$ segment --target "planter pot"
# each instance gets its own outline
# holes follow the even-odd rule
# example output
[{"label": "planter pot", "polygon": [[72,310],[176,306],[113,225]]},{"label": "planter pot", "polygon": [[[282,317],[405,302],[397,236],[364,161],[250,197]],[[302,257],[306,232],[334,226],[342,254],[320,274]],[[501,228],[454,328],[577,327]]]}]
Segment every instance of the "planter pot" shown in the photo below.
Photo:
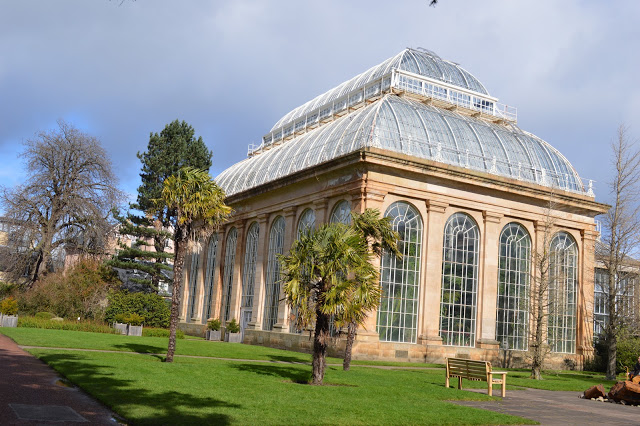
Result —
[{"label": "planter pot", "polygon": [[1,323],[2,327],[17,327],[18,317],[19,316],[13,316],[3,315],[2,318]]},{"label": "planter pot", "polygon": [[120,332],[121,334],[126,335],[128,334],[127,328],[127,324],[125,323],[120,323],[116,322],[115,324],[114,322],[114,328]]},{"label": "planter pot", "polygon": [[206,333],[206,340],[213,341],[220,341],[221,339],[221,331],[219,330],[207,330]]},{"label": "planter pot", "polygon": [[138,326],[128,325],[128,335],[131,336],[142,336],[143,325]]},{"label": "planter pot", "polygon": [[240,333],[225,333],[225,340],[226,342],[235,343],[241,343],[242,341],[242,334]]}]

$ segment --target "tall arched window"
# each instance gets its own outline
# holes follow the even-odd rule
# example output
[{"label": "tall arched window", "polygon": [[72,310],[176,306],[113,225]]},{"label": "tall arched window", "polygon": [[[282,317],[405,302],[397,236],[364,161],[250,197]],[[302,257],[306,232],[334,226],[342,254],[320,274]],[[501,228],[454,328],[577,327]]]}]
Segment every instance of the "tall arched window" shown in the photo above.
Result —
[{"label": "tall arched window", "polygon": [[227,236],[225,248],[225,259],[223,277],[223,297],[222,314],[225,321],[229,320],[230,310],[230,304],[233,281],[235,258],[237,239],[237,229],[232,227]]},{"label": "tall arched window", "polygon": [[350,204],[347,200],[342,200],[335,205],[332,211],[329,222],[332,223],[342,223],[348,225],[351,223],[351,211]]},{"label": "tall arched window", "polygon": [[211,317],[213,292],[214,288],[214,281],[218,243],[218,234],[213,234],[208,244],[205,280],[205,292],[203,306],[203,321],[207,321]]},{"label": "tall arched window", "polygon": [[[311,230],[315,229],[316,222],[316,218],[314,210],[310,209],[304,210],[299,219],[296,234],[298,236]],[[289,331],[292,333],[301,333],[302,330],[298,329],[295,324],[295,320],[291,318],[290,322]],[[293,309],[291,312],[292,317],[297,317],[297,310]]]},{"label": "tall arched window", "polygon": [[314,229],[316,222],[316,218],[314,210],[310,209],[306,209],[301,215],[298,224],[296,235],[300,235],[302,233],[307,232]]},{"label": "tall arched window", "polygon": [[243,274],[243,281],[241,307],[244,309],[245,315],[253,309],[253,301],[255,282],[256,261],[258,250],[259,226],[257,222],[254,222],[250,227],[247,234],[245,250]]},{"label": "tall arched window", "polygon": [[191,254],[191,262],[189,276],[189,291],[188,314],[188,319],[192,319],[195,317],[196,295],[197,285],[199,273],[200,260],[201,252],[201,246],[199,242],[196,242],[193,250]]},{"label": "tall arched window", "polygon": [[574,239],[567,232],[558,232],[552,239],[550,247],[549,272],[549,294],[548,339],[550,347],[553,352],[568,353],[575,353],[576,334],[577,282],[578,250]]},{"label": "tall arched window", "polygon": [[442,280],[440,320],[440,332],[444,345],[475,347],[475,340],[478,273],[479,241],[479,231],[476,223],[469,215],[462,213],[455,213],[448,220],[445,226],[443,248]]},{"label": "tall arched window", "polygon": [[504,227],[500,236],[498,280],[497,310],[496,329],[496,339],[507,349],[528,350],[529,295],[530,287],[531,241],[529,234],[522,225],[511,222]]},{"label": "tall arched window", "polygon": [[269,246],[265,287],[265,298],[263,328],[265,330],[273,330],[273,325],[277,322],[280,288],[280,263],[277,256],[283,254],[285,227],[285,219],[280,215],[273,223],[271,229],[269,237]]},{"label": "tall arched window", "polygon": [[416,343],[417,327],[422,239],[422,222],[419,212],[412,206],[405,202],[395,202],[387,209],[385,216],[391,218],[393,229],[399,233],[398,248],[403,256],[399,259],[387,253],[383,253],[381,261],[380,281],[383,293],[378,313],[377,329],[381,341]]}]

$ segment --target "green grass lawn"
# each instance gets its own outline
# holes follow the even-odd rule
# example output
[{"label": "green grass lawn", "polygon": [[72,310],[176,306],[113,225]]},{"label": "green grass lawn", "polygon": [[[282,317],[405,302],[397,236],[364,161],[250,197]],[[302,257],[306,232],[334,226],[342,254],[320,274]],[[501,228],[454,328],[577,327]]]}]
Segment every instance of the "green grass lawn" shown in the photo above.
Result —
[{"label": "green grass lawn", "polygon": [[[525,419],[453,404],[445,400],[491,400],[486,394],[444,388],[444,369],[419,368],[407,363],[379,363],[415,367],[410,370],[388,370],[356,366],[349,372],[343,372],[340,367],[329,367],[325,379],[327,386],[317,387],[304,384],[310,377],[310,365],[282,364],[179,357],[171,364],[161,362],[163,357],[134,354],[125,352],[166,353],[167,338],[136,337],[68,331],[12,328],[1,328],[1,332],[22,345],[52,347],[114,350],[123,353],[109,353],[47,349],[32,349],[28,350],[49,364],[66,377],[106,404],[133,424],[243,424],[260,422],[266,424],[532,424]],[[234,359],[309,362],[311,355],[254,346],[194,340],[178,340],[177,354]],[[545,372],[543,381],[529,380],[527,370],[508,370],[508,390],[521,386],[553,390],[582,391],[595,384],[602,383],[607,387],[614,382],[605,382],[603,374],[583,372]],[[465,381],[463,388],[486,388],[486,383]],[[338,359],[328,360],[339,363]]]}]

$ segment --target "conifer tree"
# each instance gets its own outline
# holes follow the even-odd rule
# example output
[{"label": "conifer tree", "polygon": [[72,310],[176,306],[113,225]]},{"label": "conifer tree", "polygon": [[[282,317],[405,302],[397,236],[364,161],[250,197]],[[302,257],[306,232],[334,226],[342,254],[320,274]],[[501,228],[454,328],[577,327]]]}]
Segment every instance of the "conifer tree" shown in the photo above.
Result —
[{"label": "conifer tree", "polygon": [[[159,205],[156,201],[161,199],[163,183],[168,177],[176,174],[184,167],[191,167],[208,172],[211,165],[212,153],[208,150],[201,137],[196,138],[194,128],[184,121],[174,120],[159,133],[151,133],[146,152],[136,153],[142,164],[141,175],[142,184],[138,188],[137,202],[130,205],[131,209],[139,211],[142,215],[128,213],[126,217],[120,216],[116,217],[120,223],[120,234],[132,236],[135,240],[131,248],[123,244],[111,262],[112,266],[124,269],[137,269],[150,274],[150,279],[137,279],[137,283],[150,285],[156,292],[160,280],[164,278],[162,271],[171,269],[166,260],[173,258],[172,254],[166,253],[167,241],[173,239],[171,225],[176,216],[176,209]],[[153,248],[148,251],[145,247]]]}]

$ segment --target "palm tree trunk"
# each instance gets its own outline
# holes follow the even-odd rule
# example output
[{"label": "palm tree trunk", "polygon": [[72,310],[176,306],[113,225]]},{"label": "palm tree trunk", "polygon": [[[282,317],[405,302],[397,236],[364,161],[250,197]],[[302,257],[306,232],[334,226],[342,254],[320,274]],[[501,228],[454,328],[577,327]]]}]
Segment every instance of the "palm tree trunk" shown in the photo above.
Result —
[{"label": "palm tree trunk", "polygon": [[174,273],[172,289],[172,297],[170,315],[170,331],[168,348],[165,362],[173,362],[176,343],[176,332],[179,314],[179,307],[183,273],[184,262],[188,239],[185,231],[178,227],[175,233],[175,246]]},{"label": "palm tree trunk", "polygon": [[347,329],[347,337],[345,349],[345,354],[343,364],[343,371],[350,371],[350,366],[352,355],[352,349],[356,331],[357,324],[354,322],[349,322]]},{"label": "palm tree trunk", "polygon": [[312,365],[312,385],[322,385],[326,366],[326,359],[327,343],[329,339],[329,316],[317,310],[316,313],[316,324],[314,336],[314,341]]}]

